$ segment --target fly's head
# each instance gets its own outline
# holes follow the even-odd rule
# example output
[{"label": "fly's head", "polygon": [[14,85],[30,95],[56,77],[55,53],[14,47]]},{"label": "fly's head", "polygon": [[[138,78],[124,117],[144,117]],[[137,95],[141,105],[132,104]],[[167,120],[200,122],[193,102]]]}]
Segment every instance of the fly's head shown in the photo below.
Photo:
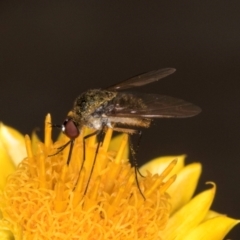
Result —
[{"label": "fly's head", "polygon": [[68,137],[73,140],[74,139],[78,137],[80,133],[80,131],[77,124],[71,117],[67,117],[65,121],[63,123],[61,127],[62,132]]}]

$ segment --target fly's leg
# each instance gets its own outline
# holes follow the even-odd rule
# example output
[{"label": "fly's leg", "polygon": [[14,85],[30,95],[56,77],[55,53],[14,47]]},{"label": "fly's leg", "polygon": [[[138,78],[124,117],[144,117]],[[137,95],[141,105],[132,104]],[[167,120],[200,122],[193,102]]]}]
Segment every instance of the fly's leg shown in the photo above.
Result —
[{"label": "fly's leg", "polygon": [[136,155],[139,149],[141,139],[142,135],[142,132],[140,131],[138,132],[139,136],[139,137],[136,150],[134,150],[132,140],[131,142],[131,137],[129,134],[129,138],[130,150],[133,161],[135,176],[136,183],[140,193],[142,196],[145,201],[146,199],[142,191],[141,190],[139,182],[137,175],[138,173],[141,177],[145,177],[140,173],[138,166],[137,159],[136,160]]},{"label": "fly's leg", "polygon": [[[102,144],[104,136],[104,125],[101,130],[95,131],[95,132],[84,137],[84,149],[85,147],[85,140],[90,137],[94,135],[100,135],[100,139],[99,139],[95,153],[93,162],[90,173],[85,189],[83,196],[85,196],[87,192],[89,185],[93,172],[96,161],[100,146]],[[83,166],[85,160],[84,158],[83,163],[81,168],[82,170]],[[85,154],[85,149],[84,151],[84,156]]]},{"label": "fly's leg", "polygon": [[[128,133],[129,138],[129,142],[130,150],[133,161],[132,163],[134,167],[135,177],[136,183],[140,193],[145,201],[146,199],[140,188],[139,182],[137,176],[138,173],[141,177],[144,177],[140,172],[138,168],[137,159],[136,160],[136,155],[139,149],[141,139],[142,135],[142,132],[134,129],[121,128],[115,127],[113,129],[118,132],[127,133]],[[139,136],[138,140],[137,145],[136,151],[135,151],[131,140],[131,136],[129,136],[133,134],[138,134]]]},{"label": "fly's leg", "polygon": [[[87,139],[95,135],[97,135],[101,132],[98,130],[94,132],[83,137],[83,159],[79,173],[75,186],[73,190],[75,190],[77,184],[79,180],[80,174],[84,166],[86,156],[85,151],[86,153],[86,139]],[[90,180],[89,179],[87,185],[86,189],[87,188]],[[84,195],[86,194],[86,190],[85,188]]]},{"label": "fly's leg", "polygon": [[[74,144],[74,140],[71,140],[69,141],[65,144],[61,146],[58,148],[57,147],[57,152],[53,154],[49,155],[49,157],[54,156],[58,154],[64,150],[69,144],[72,145]],[[69,160],[69,157],[68,158]]]},{"label": "fly's leg", "polygon": [[[74,140],[72,139],[66,143],[58,148],[57,147],[57,152],[53,154],[49,155],[49,157],[54,156],[60,153],[61,152],[70,144],[70,148],[67,162],[67,165],[69,165],[71,157],[73,147],[74,143]],[[62,126],[57,124],[54,124],[48,123],[51,124],[52,127],[58,128],[62,128]]]},{"label": "fly's leg", "polygon": [[[74,139],[69,138],[71,139],[66,143],[58,148],[57,147],[57,152],[51,155],[48,156],[54,156],[58,154],[64,150],[69,144],[70,146],[70,147],[67,160],[67,165],[69,165],[71,160],[72,153],[74,144]],[[50,123],[52,127],[60,128],[61,130],[62,126],[63,125],[56,124],[52,124]]]},{"label": "fly's leg", "polygon": [[94,131],[94,132],[83,137],[83,161],[80,169],[80,173],[82,170],[85,162],[86,154],[86,139],[87,139],[95,135],[97,135],[102,131],[100,130],[96,130],[98,131]]},{"label": "fly's leg", "polygon": [[70,147],[67,161],[67,165],[69,165],[71,158],[73,148],[74,144],[74,140],[70,140],[68,143],[70,142]]},{"label": "fly's leg", "polygon": [[138,131],[138,134],[139,136],[135,152],[132,144],[131,150],[132,149],[133,150],[132,155],[132,156],[134,160],[134,164],[136,167],[137,171],[141,177],[144,177],[139,170],[137,162],[136,156],[139,150],[140,145],[142,136],[142,131]]}]

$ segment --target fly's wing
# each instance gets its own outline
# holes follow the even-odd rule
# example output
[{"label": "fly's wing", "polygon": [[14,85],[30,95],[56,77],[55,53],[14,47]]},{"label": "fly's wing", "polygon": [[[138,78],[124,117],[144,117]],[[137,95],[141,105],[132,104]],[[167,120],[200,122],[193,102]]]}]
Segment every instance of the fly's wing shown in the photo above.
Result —
[{"label": "fly's wing", "polygon": [[106,113],[109,116],[122,118],[120,117],[151,118],[182,118],[191,117],[196,115],[201,112],[200,108],[194,105],[183,100],[167,96],[155,94],[149,94],[135,93],[133,94],[129,93],[119,92],[115,98],[109,105],[109,106],[106,108],[110,110]]},{"label": "fly's wing", "polygon": [[107,90],[114,91],[124,90],[127,89],[135,87],[139,87],[159,80],[175,72],[177,70],[173,68],[163,68],[165,69],[160,69],[158,70],[145,73],[131,78],[127,80],[121,82],[112,86],[108,87]]}]

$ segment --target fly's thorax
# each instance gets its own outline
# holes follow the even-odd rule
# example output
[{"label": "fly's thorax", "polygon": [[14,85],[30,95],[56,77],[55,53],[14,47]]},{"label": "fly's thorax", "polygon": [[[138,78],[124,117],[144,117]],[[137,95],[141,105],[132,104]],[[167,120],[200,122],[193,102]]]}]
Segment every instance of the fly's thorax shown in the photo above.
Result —
[{"label": "fly's thorax", "polygon": [[105,107],[108,103],[110,101],[115,97],[117,93],[112,91],[103,90],[97,89],[93,89],[87,91],[83,93],[78,97],[76,99],[74,103],[73,112],[74,114],[79,116],[81,118],[86,118],[90,115],[97,111],[97,110]]},{"label": "fly's thorax", "polygon": [[72,120],[76,126],[79,130],[80,132],[83,126],[84,128],[84,126],[92,129],[99,130],[101,129],[103,125],[109,125],[108,120],[109,119],[105,117],[105,118],[100,115],[101,114],[86,114],[82,116],[78,114],[74,113],[76,112],[70,112],[72,113],[68,115],[68,118],[72,119]]}]

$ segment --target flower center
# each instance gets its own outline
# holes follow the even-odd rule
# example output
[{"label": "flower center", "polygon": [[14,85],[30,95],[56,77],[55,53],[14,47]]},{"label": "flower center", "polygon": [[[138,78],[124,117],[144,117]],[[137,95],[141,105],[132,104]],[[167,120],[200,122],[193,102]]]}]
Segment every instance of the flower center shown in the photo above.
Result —
[{"label": "flower center", "polygon": [[[26,145],[28,156],[18,167],[15,173],[8,177],[7,184],[1,197],[1,206],[3,217],[0,226],[3,226],[3,220],[8,224],[6,228],[12,231],[16,239],[23,237],[23,239],[148,239],[159,239],[168,219],[170,210],[169,197],[166,191],[176,178],[174,177],[164,180],[177,162],[173,161],[162,174],[152,176],[150,172],[144,177],[138,176],[139,186],[146,199],[144,200],[137,186],[135,173],[124,153],[128,143],[128,135],[123,134],[116,151],[111,150],[110,145],[112,134],[112,129],[107,130],[104,140],[99,149],[94,167],[93,163],[96,152],[97,143],[96,136],[89,137],[85,145],[85,161],[82,169],[83,157],[83,137],[87,129],[82,130],[80,135],[75,141],[69,166],[66,164],[69,152],[69,146],[60,152],[56,150],[70,140],[63,136],[60,140],[53,144],[51,138],[50,114],[46,119],[44,144],[39,142],[36,151],[30,138],[26,135]],[[92,167],[93,171],[87,190],[86,189]]]}]

